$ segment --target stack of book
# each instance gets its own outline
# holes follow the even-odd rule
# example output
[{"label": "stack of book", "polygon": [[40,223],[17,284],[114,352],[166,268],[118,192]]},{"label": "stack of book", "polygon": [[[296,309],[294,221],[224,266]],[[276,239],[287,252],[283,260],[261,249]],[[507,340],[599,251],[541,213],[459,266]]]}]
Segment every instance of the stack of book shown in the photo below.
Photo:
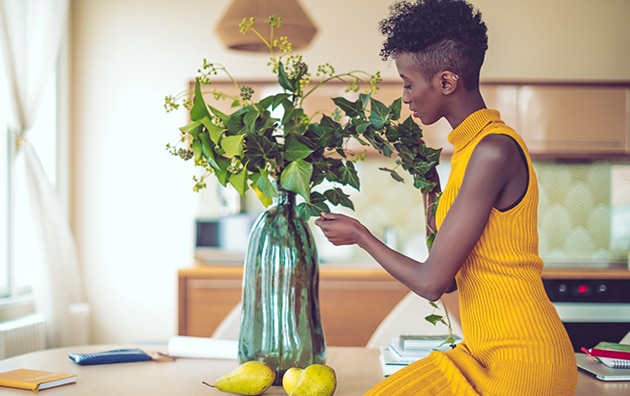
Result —
[{"label": "stack of book", "polygon": [[453,345],[461,341],[456,335],[454,343],[445,343],[449,336],[445,334],[443,335],[402,335],[393,337],[389,345],[380,348],[380,361],[384,376],[387,377],[405,366],[427,356],[432,352],[436,350],[444,351],[452,349]]},{"label": "stack of book", "polygon": [[601,342],[589,350],[588,354],[594,357],[603,364],[611,368],[630,369],[630,345],[610,342]]}]

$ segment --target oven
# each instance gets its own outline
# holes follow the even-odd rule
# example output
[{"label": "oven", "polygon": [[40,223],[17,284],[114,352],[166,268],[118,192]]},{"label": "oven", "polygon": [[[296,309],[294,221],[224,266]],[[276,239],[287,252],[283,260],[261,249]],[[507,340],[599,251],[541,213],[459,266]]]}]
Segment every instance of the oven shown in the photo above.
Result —
[{"label": "oven", "polygon": [[569,335],[575,351],[580,351],[581,347],[591,348],[601,341],[619,342],[630,330],[630,275],[629,271],[620,271],[621,277],[617,278],[607,276],[606,271],[592,271],[576,272],[552,271],[555,276],[543,276],[543,281],[547,294],[554,305]]}]

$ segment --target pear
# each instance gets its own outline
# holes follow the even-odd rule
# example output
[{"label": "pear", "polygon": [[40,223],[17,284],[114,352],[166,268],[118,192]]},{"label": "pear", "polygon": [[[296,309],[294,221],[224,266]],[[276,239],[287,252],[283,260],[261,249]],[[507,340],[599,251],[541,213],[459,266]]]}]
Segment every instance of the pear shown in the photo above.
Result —
[{"label": "pear", "polygon": [[215,381],[214,387],[222,391],[242,395],[259,395],[265,392],[274,383],[276,375],[275,370],[265,362],[259,361],[249,361],[243,363],[238,367],[230,372],[222,376]]},{"label": "pear", "polygon": [[282,378],[282,384],[283,388],[287,394],[291,394],[292,391],[297,385],[301,375],[304,370],[303,368],[295,367],[291,367],[285,372]]},{"label": "pear", "polygon": [[302,371],[298,383],[289,395],[292,396],[332,396],[335,392],[337,383],[335,371],[329,366],[321,364],[311,364]]}]

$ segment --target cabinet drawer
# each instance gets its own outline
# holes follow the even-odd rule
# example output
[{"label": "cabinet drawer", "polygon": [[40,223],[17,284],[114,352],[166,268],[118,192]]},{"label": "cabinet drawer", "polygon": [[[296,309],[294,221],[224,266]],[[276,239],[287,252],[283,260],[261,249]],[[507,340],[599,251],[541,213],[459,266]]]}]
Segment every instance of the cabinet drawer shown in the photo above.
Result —
[{"label": "cabinet drawer", "polygon": [[[379,268],[334,268],[324,266],[320,268],[320,280],[319,291],[320,309],[327,345],[332,346],[364,346],[380,323],[402,298],[407,294],[408,290],[383,270]],[[242,283],[242,268],[238,266],[201,266],[179,270],[179,335],[210,337],[223,319],[241,299]]]},{"label": "cabinet drawer", "polygon": [[351,280],[334,280],[326,279],[320,282],[320,306],[322,314],[322,320],[327,344],[337,346],[365,346],[372,335],[381,322],[404,296],[408,293],[407,289],[393,279],[389,281]]},{"label": "cabinet drawer", "polygon": [[580,86],[525,86],[520,87],[518,95],[519,131],[526,140],[531,152],[535,153],[598,154],[619,154],[630,153],[627,100],[628,90],[624,87]]}]

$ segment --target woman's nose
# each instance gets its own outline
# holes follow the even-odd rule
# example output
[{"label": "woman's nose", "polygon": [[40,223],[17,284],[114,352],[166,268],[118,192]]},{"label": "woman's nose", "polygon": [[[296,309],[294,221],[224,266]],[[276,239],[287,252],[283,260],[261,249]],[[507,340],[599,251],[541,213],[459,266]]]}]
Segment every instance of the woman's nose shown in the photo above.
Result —
[{"label": "woman's nose", "polygon": [[411,96],[406,89],[404,89],[402,95],[402,102],[405,104],[409,104],[411,101]]}]

